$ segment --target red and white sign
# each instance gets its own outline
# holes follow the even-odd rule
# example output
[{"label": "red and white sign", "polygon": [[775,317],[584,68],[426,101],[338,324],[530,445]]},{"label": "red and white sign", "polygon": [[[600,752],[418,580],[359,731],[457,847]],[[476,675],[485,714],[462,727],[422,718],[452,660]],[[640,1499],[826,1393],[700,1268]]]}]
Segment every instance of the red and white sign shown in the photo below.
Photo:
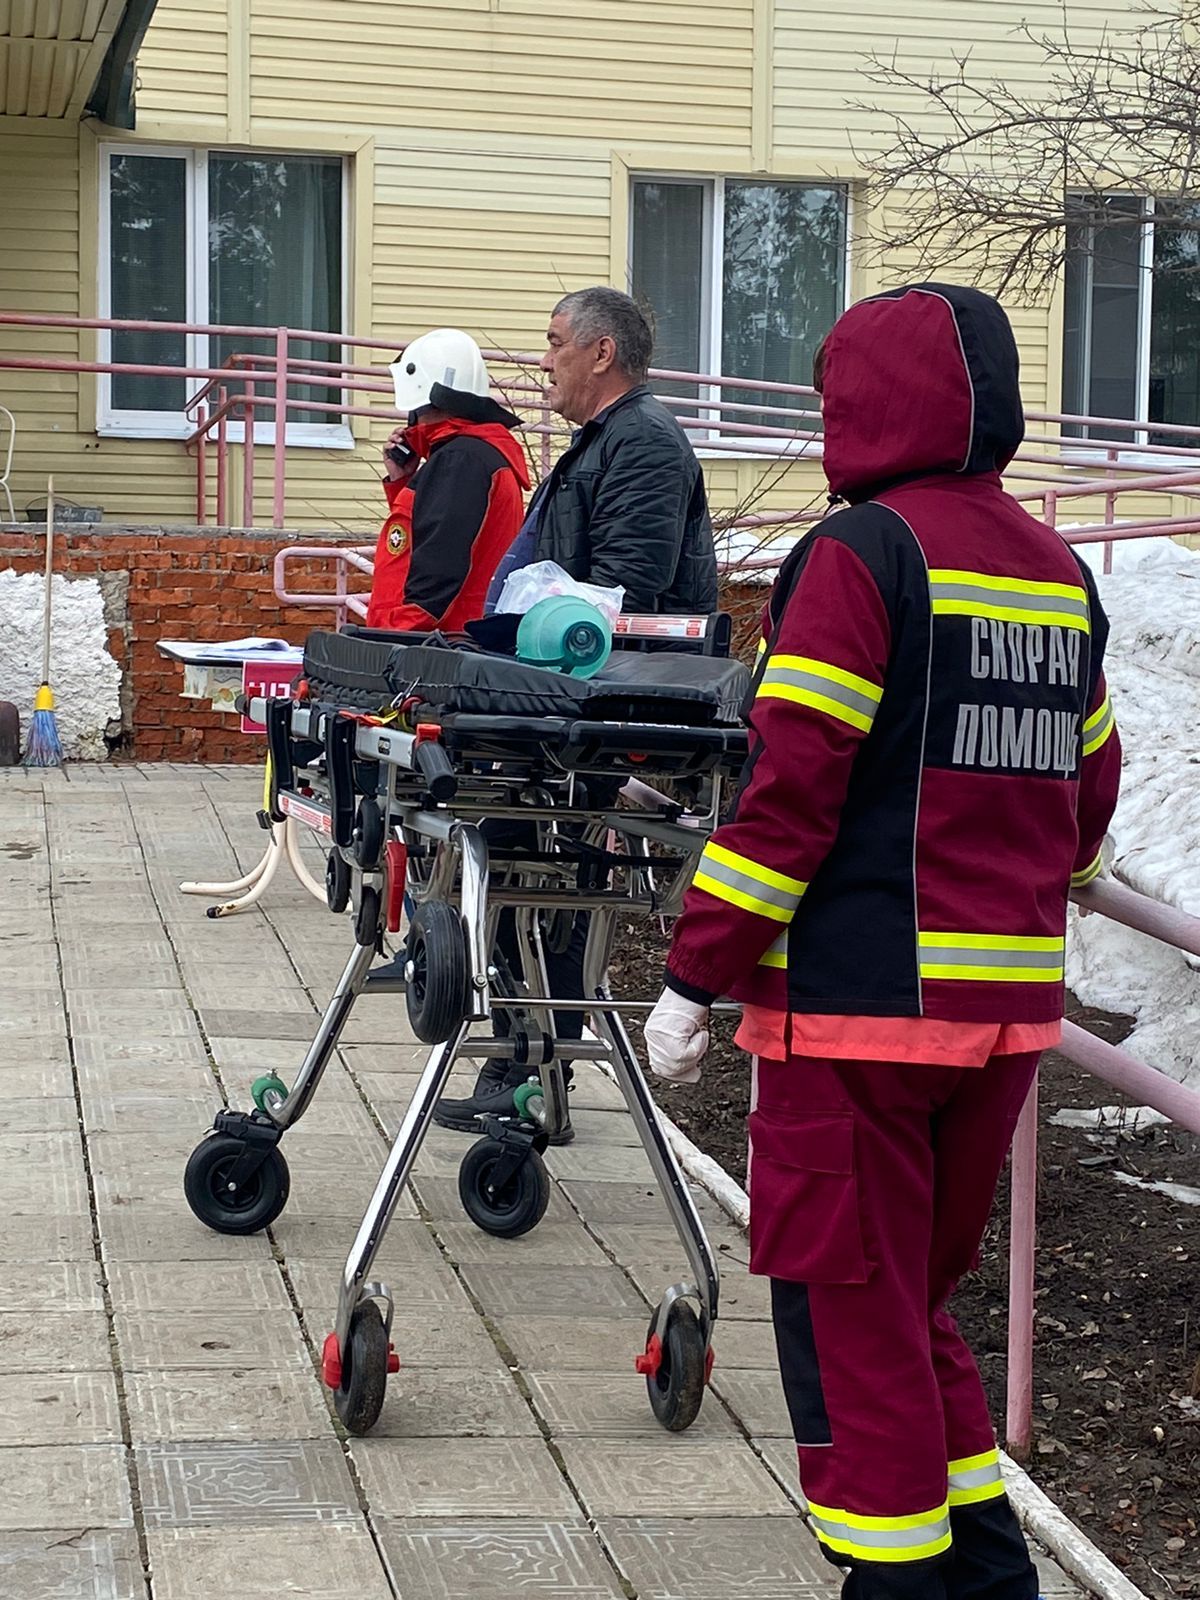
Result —
[{"label": "red and white sign", "polygon": [[615,622],[614,631],[617,635],[633,637],[674,639],[700,639],[704,637],[708,619],[704,617],[693,617],[629,614],[622,614]]},{"label": "red and white sign", "polygon": [[[248,697],[289,697],[292,683],[300,670],[299,662],[283,660],[276,658],[245,659],[242,666],[242,691]],[[241,732],[265,734],[265,725],[254,721],[243,713],[241,720]]]}]

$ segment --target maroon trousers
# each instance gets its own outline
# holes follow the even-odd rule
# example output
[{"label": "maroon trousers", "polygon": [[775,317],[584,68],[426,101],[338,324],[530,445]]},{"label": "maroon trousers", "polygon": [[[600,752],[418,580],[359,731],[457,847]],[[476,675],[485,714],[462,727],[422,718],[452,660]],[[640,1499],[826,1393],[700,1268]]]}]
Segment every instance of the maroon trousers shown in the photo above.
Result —
[{"label": "maroon trousers", "polygon": [[770,1277],[780,1365],[799,1453],[801,1482],[818,1535],[829,1558],[852,1571],[843,1593],[858,1600],[1036,1600],[1036,1575],[1000,1482],[995,1441],[978,1369],[945,1305],[960,1277],[975,1264],[999,1174],[1037,1064],[1037,1055],[995,1056],[980,1070],[793,1057],[786,1062],[757,1061],[755,1105],[750,1118],[751,1269]]}]

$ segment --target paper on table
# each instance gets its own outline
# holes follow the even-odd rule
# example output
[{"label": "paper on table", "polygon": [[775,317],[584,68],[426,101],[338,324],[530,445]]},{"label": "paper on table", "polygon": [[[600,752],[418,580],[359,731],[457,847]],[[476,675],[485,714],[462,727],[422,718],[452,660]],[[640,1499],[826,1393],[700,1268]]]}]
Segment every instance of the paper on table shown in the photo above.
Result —
[{"label": "paper on table", "polygon": [[210,642],[170,640],[160,640],[157,645],[161,653],[172,658],[199,663],[238,663],[248,657],[268,656],[300,662],[303,658],[303,649],[279,638],[247,637],[230,641]]}]

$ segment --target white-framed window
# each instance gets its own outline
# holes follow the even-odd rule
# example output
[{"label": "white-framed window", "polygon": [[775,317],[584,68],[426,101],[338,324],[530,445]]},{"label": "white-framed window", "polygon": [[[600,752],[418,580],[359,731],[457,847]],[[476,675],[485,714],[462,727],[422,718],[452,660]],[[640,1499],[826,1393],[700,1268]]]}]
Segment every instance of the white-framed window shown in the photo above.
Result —
[{"label": "white-framed window", "polygon": [[[347,181],[343,157],[254,151],[109,145],[100,149],[100,316],[120,319],[342,331],[346,328],[348,236]],[[117,373],[98,377],[98,432],[127,437],[186,437],[194,428],[183,407],[202,382],[181,376]],[[100,360],[162,366],[220,367],[234,351],[273,355],[274,341],[147,330],[102,333]],[[338,393],[312,384],[289,388],[288,443],[350,447],[353,441],[345,419],[332,411],[302,408],[295,402],[338,402]],[[322,341],[290,342],[293,358],[339,361],[343,347]],[[274,441],[274,411],[265,405],[255,416],[255,440]],[[242,438],[244,425],[230,421],[229,437]]]},{"label": "white-framed window", "polygon": [[1120,429],[1097,424],[1067,424],[1063,431],[1070,436],[1110,442],[1196,445],[1198,438],[1154,430],[1154,422],[1200,427],[1200,205],[1120,194],[1081,198],[1077,203],[1077,221],[1068,223],[1065,272],[1062,409],[1066,413],[1136,420],[1151,425],[1144,429]]},{"label": "white-framed window", "polygon": [[[845,185],[752,178],[644,175],[632,179],[630,243],[631,291],[653,309],[657,328],[655,365],[661,368],[809,385],[816,347],[846,304],[849,192]],[[721,398],[737,404],[816,408],[816,401],[757,389],[709,388],[699,395],[697,385],[663,383],[658,391],[700,400]],[[753,411],[725,413],[729,420],[760,426],[788,427],[786,416]]]}]

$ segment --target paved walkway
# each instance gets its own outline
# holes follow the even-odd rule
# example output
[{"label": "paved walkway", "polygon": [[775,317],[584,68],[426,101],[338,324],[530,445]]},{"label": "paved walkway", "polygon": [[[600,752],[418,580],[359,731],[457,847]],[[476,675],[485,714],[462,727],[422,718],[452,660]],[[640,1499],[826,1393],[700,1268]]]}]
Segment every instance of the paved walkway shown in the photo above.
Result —
[{"label": "paved walkway", "polygon": [[[653,1420],[631,1359],[643,1343],[649,1309],[683,1261],[615,1088],[588,1069],[573,1098],[578,1142],[548,1158],[557,1181],[546,1221],[526,1239],[505,1245],[474,1230],[460,1212],[454,1180],[465,1139],[434,1131],[378,1269],[397,1294],[394,1339],[403,1363],[374,1436],[348,1441],[332,1422],[314,1362],[334,1309],[338,1273],[419,1064],[396,996],[363,1000],[309,1116],[286,1141],[293,1198],[268,1238],[227,1239],[207,1231],[188,1212],[180,1184],[185,1159],[222,1098],[246,1106],[249,1080],[266,1069],[292,1072],[349,947],[346,930],[290,880],[277,879],[261,910],[216,923],[176,887],[180,879],[231,876],[260,853],[257,776],[244,770],[158,766],[0,774],[0,1595],[27,1600],[237,1600],[299,1595],[329,1600],[507,1600],[516,1593],[587,1600],[818,1600],[837,1588],[797,1512],[794,1464],[761,1282],[747,1276],[745,1242],[707,1197],[700,1198],[726,1274],[713,1390],[689,1433],[668,1437]],[[1079,1594],[1047,1563],[1046,1596]]]}]

